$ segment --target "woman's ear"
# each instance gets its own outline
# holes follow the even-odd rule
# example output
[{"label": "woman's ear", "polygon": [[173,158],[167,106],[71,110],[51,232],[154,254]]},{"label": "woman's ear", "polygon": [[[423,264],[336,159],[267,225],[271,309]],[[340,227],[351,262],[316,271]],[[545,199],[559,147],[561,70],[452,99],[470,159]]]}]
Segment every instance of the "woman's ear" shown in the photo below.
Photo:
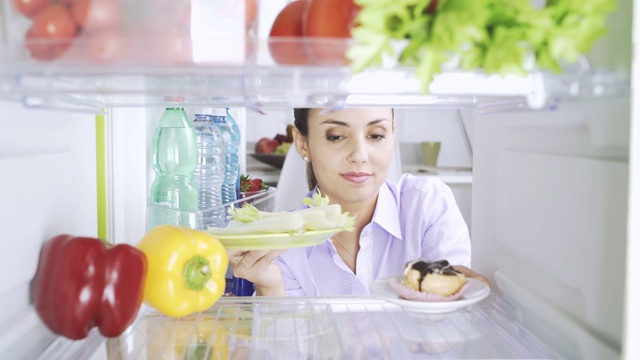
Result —
[{"label": "woman's ear", "polygon": [[294,144],[298,153],[299,153],[301,157],[309,157],[309,149],[308,145],[307,138],[301,134],[299,130],[295,127],[293,127],[293,133],[292,131]]}]

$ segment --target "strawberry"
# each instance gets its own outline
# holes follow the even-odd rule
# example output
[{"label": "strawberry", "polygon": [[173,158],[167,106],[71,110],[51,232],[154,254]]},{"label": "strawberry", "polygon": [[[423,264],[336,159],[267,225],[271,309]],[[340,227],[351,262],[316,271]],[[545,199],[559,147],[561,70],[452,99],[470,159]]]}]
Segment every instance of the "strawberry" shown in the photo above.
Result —
[{"label": "strawberry", "polygon": [[267,188],[266,187],[266,186],[262,180],[258,178],[255,179],[251,179],[250,176],[246,175],[241,175],[240,190],[242,192],[252,192],[259,191]]}]

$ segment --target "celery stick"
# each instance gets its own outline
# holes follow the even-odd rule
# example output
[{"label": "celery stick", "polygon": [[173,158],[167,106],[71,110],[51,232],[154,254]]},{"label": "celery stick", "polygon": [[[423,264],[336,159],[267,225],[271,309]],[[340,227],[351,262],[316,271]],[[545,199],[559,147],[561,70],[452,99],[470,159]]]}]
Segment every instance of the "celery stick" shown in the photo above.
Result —
[{"label": "celery stick", "polygon": [[237,235],[287,233],[298,234],[304,232],[304,220],[301,215],[293,213],[288,213],[278,216],[274,216],[246,223],[234,220],[230,222],[229,226],[222,228],[208,228],[208,232],[213,235]]}]

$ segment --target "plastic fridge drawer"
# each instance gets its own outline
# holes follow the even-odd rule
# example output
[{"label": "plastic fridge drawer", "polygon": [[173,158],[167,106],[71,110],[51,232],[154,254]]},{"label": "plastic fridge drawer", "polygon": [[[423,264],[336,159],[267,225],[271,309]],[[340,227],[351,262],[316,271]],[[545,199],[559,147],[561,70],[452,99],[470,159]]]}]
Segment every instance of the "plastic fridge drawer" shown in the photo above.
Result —
[{"label": "plastic fridge drawer", "polygon": [[444,314],[429,314],[407,311],[396,305],[371,297],[303,298],[233,298],[222,298],[208,311],[182,318],[167,318],[149,308],[143,310],[137,322],[122,337],[107,340],[108,359],[185,359],[192,358],[215,359],[354,359],[471,358],[557,358],[559,357],[518,324],[517,319],[500,308],[505,302],[493,295],[480,303],[467,308]]},{"label": "plastic fridge drawer", "polygon": [[216,65],[242,64],[251,62],[255,52],[258,0],[237,1],[233,0],[87,0],[59,1],[37,0],[33,1],[15,0],[2,0],[6,49],[12,61],[20,65],[37,64],[49,64],[56,66],[86,65],[100,67],[106,64],[115,66]]}]

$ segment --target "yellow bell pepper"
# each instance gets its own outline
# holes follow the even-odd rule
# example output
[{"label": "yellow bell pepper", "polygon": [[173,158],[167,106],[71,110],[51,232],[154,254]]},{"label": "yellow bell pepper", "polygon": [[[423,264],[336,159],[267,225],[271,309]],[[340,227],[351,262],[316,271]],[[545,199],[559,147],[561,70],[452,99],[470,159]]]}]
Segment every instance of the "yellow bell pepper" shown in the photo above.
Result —
[{"label": "yellow bell pepper", "polygon": [[207,233],[183,227],[168,225],[159,225],[148,231],[135,247],[145,253],[148,263],[148,268],[144,291],[144,298],[145,302],[167,316],[180,317],[208,309],[221,297],[225,287],[225,276],[228,265],[228,256],[222,244],[214,237]]}]

